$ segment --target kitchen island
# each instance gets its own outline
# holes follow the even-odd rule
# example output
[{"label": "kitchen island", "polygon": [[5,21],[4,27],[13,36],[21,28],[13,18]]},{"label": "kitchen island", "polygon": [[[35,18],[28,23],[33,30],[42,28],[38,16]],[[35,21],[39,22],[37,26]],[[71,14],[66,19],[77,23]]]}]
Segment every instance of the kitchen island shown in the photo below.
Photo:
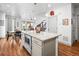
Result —
[{"label": "kitchen island", "polygon": [[22,31],[23,34],[31,36],[32,40],[31,41],[31,47],[28,48],[31,48],[31,53],[29,53],[33,56],[53,56],[57,55],[57,44],[56,40],[60,34],[54,33],[53,34],[48,32],[43,32],[37,33],[34,31]]}]

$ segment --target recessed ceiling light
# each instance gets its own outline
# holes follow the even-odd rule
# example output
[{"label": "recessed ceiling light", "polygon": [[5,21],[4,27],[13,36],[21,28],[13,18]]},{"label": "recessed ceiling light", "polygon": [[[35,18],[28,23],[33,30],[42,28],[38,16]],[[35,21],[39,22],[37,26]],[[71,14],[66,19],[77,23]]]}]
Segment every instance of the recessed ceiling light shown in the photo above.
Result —
[{"label": "recessed ceiling light", "polygon": [[48,4],[48,7],[51,7],[51,4]]}]

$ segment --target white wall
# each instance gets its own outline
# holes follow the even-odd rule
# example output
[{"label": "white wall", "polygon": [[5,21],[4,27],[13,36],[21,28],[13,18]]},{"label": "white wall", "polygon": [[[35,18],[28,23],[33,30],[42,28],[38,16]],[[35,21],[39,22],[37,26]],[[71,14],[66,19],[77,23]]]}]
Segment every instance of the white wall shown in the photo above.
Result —
[{"label": "white wall", "polygon": [[[71,4],[70,3],[66,3],[66,4],[59,8],[55,10],[55,13],[58,17],[58,33],[62,34],[63,35],[59,37],[59,42],[61,42],[65,44],[70,45],[72,44],[71,35],[71,27],[72,29],[71,24]],[[63,23],[63,19],[64,19],[67,18],[69,19],[69,25],[68,26],[64,26]],[[66,36],[66,38],[62,37],[65,36]]]},{"label": "white wall", "polygon": [[50,17],[49,17],[45,20],[49,21],[47,22],[48,24],[47,23],[48,27],[48,32],[53,33],[57,33],[57,29],[58,31],[57,26],[58,21],[57,16],[52,16]]}]

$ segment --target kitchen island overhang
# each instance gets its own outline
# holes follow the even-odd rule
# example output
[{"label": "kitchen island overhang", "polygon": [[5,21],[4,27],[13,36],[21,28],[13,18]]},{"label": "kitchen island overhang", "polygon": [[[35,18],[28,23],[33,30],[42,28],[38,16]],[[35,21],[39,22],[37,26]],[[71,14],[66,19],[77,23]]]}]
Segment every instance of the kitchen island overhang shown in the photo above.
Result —
[{"label": "kitchen island overhang", "polygon": [[49,39],[58,37],[62,34],[54,33],[45,32],[43,31],[42,33],[42,31],[39,33],[34,32],[36,31],[23,31],[21,32],[31,36],[36,38],[42,41],[49,40]]},{"label": "kitchen island overhang", "polygon": [[[31,42],[32,46],[30,47],[32,47],[31,51],[31,55],[34,56],[53,56],[57,55],[57,51],[58,49],[56,39],[61,35],[56,33],[43,32],[37,33],[34,31],[22,31],[22,33],[25,33],[23,34],[28,35],[32,37],[32,44]],[[24,44],[24,46],[25,46],[25,45]],[[27,46],[26,45],[26,47],[27,47]],[[27,50],[27,49],[26,48],[26,50]],[[37,52],[36,53],[36,51],[37,51]]]}]

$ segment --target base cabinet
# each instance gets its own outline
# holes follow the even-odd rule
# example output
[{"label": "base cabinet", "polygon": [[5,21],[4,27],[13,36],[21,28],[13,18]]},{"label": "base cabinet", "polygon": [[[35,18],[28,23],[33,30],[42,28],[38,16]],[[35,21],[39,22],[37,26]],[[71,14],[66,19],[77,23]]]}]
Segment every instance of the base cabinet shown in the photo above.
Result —
[{"label": "base cabinet", "polygon": [[42,47],[41,47],[38,45],[34,43],[32,43],[32,56],[41,56],[42,54]]},{"label": "base cabinet", "polygon": [[56,54],[56,38],[53,38],[46,41],[40,41],[39,39],[32,37],[32,56],[55,56]]}]

